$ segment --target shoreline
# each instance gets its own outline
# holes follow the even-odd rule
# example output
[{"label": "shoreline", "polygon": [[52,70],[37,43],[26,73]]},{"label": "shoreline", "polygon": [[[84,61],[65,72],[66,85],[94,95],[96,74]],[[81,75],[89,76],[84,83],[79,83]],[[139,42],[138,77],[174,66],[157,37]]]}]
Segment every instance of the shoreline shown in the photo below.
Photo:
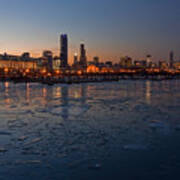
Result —
[{"label": "shoreline", "polygon": [[66,75],[59,77],[36,77],[0,77],[0,81],[3,82],[23,83],[38,83],[50,85],[59,84],[70,84],[89,83],[93,83],[110,82],[114,82],[122,80],[135,80],[133,81],[140,80],[160,81],[169,80],[176,80],[180,79],[180,74],[169,74],[165,75],[159,74],[160,75],[155,74],[151,75],[147,74],[143,75],[135,74],[117,74],[95,75],[86,75],[88,74],[79,76],[78,75],[72,76]]}]

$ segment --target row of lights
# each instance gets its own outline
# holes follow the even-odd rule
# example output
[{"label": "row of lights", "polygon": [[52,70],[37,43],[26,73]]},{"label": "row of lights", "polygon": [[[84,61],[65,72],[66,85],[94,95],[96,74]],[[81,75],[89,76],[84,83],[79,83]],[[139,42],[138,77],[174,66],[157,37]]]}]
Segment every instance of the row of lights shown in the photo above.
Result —
[{"label": "row of lights", "polygon": [[[94,67],[87,69],[86,73],[113,73],[117,72],[112,69],[106,68],[101,69],[103,70],[99,70],[99,68],[95,68]],[[138,72],[136,70],[126,69],[122,69],[118,70],[118,72],[123,73],[134,73]],[[146,69],[146,72],[150,73],[154,72],[155,73],[159,73],[161,70],[158,68],[153,68],[151,69]],[[83,70],[79,70],[72,72],[74,71],[67,70],[66,72],[67,74],[71,73],[75,73],[79,75],[82,75],[84,71]],[[46,69],[42,69],[40,72],[41,74],[49,76],[52,76],[52,73],[48,72],[48,70]],[[165,71],[169,73],[180,73],[180,70],[172,70],[166,69]],[[21,71],[27,74],[31,72],[31,70],[27,68],[27,69]],[[63,73],[59,70],[56,70],[53,72],[57,75],[59,75]],[[3,69],[5,73],[11,72],[9,68],[5,68]]]}]

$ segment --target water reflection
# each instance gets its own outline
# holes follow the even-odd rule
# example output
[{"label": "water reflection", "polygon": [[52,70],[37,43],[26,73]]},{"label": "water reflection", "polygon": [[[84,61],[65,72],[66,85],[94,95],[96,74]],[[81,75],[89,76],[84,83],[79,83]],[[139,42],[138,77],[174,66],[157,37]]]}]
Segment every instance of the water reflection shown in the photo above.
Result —
[{"label": "water reflection", "polygon": [[69,110],[68,105],[69,103],[68,98],[68,94],[69,90],[68,86],[65,86],[61,87],[62,101],[62,115],[63,119],[66,119],[64,120],[68,119],[69,115]]},{"label": "water reflection", "polygon": [[151,104],[151,81],[146,81],[146,100],[147,104]]},{"label": "water reflection", "polygon": [[30,84],[28,82],[26,85],[26,99],[27,103],[30,103]]},{"label": "water reflection", "polygon": [[[44,175],[49,167],[49,163],[53,168],[58,164],[58,168],[52,169],[52,174],[59,174],[59,167],[65,167],[64,173],[66,168],[71,170],[81,167],[89,167],[92,159],[92,164],[100,163],[114,156],[116,160],[118,155],[126,152],[129,158],[129,153],[136,154],[141,154],[145,151],[144,155],[153,150],[155,158],[160,148],[166,149],[164,145],[160,147],[159,143],[163,142],[162,140],[167,139],[170,143],[170,139],[164,136],[171,133],[176,124],[179,124],[180,90],[180,82],[166,81],[159,82],[153,81],[122,81],[118,83],[108,83],[69,85],[62,85],[62,84],[51,86],[33,83],[24,84],[0,83],[0,135],[1,152],[4,148],[8,151],[2,154],[1,159],[2,168],[5,173],[10,171],[6,168],[16,171],[16,167],[20,168],[27,167],[29,173],[29,168],[44,167],[46,168],[40,172]],[[175,147],[173,145],[172,154],[174,160],[174,151]],[[20,177],[25,177],[24,171],[19,171],[24,173]],[[162,133],[162,138],[156,138]],[[172,144],[167,145],[168,149]],[[151,156],[150,161],[145,164],[151,163]],[[48,164],[47,168],[43,164]],[[130,159],[127,158],[127,164]],[[178,134],[180,132],[175,129]],[[117,163],[121,162],[117,159]],[[138,170],[143,167],[138,167]],[[177,135],[177,142],[179,140]],[[31,175],[30,179],[33,179]]]},{"label": "water reflection", "polygon": [[81,85],[81,98],[82,96],[81,101],[82,105],[85,104],[86,104],[87,94],[87,86],[85,85]]},{"label": "water reflection", "polygon": [[4,85],[4,88],[2,88],[6,91],[4,91],[5,105],[8,106],[10,105],[10,101],[9,90],[9,84],[10,83],[6,82],[2,85]]},{"label": "water reflection", "polygon": [[[11,109],[11,107],[18,107],[25,108],[25,107],[35,111],[39,108],[43,109],[47,109],[47,111],[55,109],[56,110],[56,114],[58,114],[64,119],[68,119],[69,115],[78,114],[77,111],[81,111],[84,106],[85,106],[87,102],[86,97],[87,99],[87,85],[70,86],[66,85],[60,85],[50,86],[38,84],[33,84],[29,83],[25,84],[15,84],[6,82],[1,84],[0,88],[1,92],[0,98],[4,100],[4,102],[7,108]],[[1,101],[0,101],[1,104],[3,102]]]},{"label": "water reflection", "polygon": [[[23,109],[25,104],[29,109],[34,110],[40,108],[44,108],[50,110],[56,108],[56,114],[58,114],[65,119],[67,119],[72,115],[77,115],[81,112],[91,103],[95,103],[102,100],[108,105],[112,102],[117,104],[119,98],[119,103],[129,100],[129,102],[133,101],[132,103],[139,101],[144,102],[150,105],[154,105],[162,103],[165,101],[172,104],[176,103],[175,98],[171,98],[176,91],[176,97],[179,97],[179,83],[176,81],[164,81],[160,82],[146,81],[123,81],[119,83],[91,84],[69,85],[60,85],[50,86],[39,84],[34,83],[20,84],[15,84],[7,82],[0,83],[0,104],[3,105],[4,103],[7,108],[11,108],[13,106],[17,106]],[[120,106],[124,106],[124,104],[120,104]]]},{"label": "water reflection", "polygon": [[[61,89],[61,102],[62,112],[62,116],[64,120],[68,119],[70,115],[76,115],[80,113],[81,113],[82,109],[86,105],[87,93],[87,86],[85,85],[80,85],[80,86],[72,88],[71,86],[62,86]],[[78,103],[79,101],[80,103],[80,104]]]},{"label": "water reflection", "polygon": [[54,97],[57,98],[61,98],[62,96],[61,91],[61,87],[58,87],[54,88]]}]

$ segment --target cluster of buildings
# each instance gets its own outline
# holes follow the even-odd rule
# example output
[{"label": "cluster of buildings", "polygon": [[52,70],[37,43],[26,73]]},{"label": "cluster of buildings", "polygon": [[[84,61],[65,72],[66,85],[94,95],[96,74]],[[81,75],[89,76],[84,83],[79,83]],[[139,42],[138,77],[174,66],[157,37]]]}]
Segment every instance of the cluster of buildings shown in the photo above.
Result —
[{"label": "cluster of buildings", "polygon": [[31,69],[36,70],[43,69],[47,69],[48,73],[54,70],[69,70],[72,68],[78,68],[80,67],[86,69],[88,64],[87,61],[85,45],[82,43],[80,46],[80,58],[78,61],[78,57],[77,53],[74,57],[74,62],[73,66],[70,66],[68,62],[68,37],[65,33],[60,36],[60,51],[59,56],[53,56],[53,52],[49,50],[47,50],[43,51],[42,56],[38,58],[33,58],[31,57],[29,52],[24,53],[20,56],[10,55],[6,53],[2,54],[0,54],[0,70],[1,68],[18,69]]},{"label": "cluster of buildings", "polygon": [[0,55],[0,69],[4,68],[13,69],[24,69],[39,70],[46,69],[47,72],[51,72],[55,70],[68,71],[78,71],[93,72],[97,72],[101,70],[101,72],[110,72],[114,70],[123,69],[143,69],[148,68],[171,69],[175,69],[180,70],[180,62],[174,60],[174,54],[171,50],[169,57],[169,61],[160,61],[156,63],[152,61],[152,56],[148,54],[144,60],[134,60],[130,57],[127,56],[121,57],[119,63],[113,63],[112,61],[100,62],[99,57],[95,56],[92,61],[88,61],[86,53],[85,43],[80,43],[80,51],[79,56],[75,53],[73,62],[72,66],[69,65],[68,60],[68,38],[67,34],[62,34],[60,37],[60,51],[59,56],[53,56],[52,51],[48,50],[42,52],[42,57],[36,58],[32,58],[28,52],[23,53],[21,56],[17,56],[11,55],[5,53]]},{"label": "cluster of buildings", "polygon": [[174,58],[174,54],[172,50],[169,55],[169,61],[164,61],[166,60],[162,61],[154,62],[152,60],[152,56],[147,54],[146,59],[140,60],[132,60],[132,58],[128,57],[129,56],[121,57],[120,60],[120,64],[119,62],[120,67],[129,68],[151,68],[168,69],[180,69],[180,61],[175,61]]}]

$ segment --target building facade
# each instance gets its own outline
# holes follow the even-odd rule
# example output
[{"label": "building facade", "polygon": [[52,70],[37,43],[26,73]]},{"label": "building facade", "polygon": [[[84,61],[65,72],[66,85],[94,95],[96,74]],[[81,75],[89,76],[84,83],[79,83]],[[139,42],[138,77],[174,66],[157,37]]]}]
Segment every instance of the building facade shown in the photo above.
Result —
[{"label": "building facade", "polygon": [[68,36],[66,34],[62,34],[60,38],[60,46],[61,52],[60,53],[61,67],[67,67],[68,65]]},{"label": "building facade", "polygon": [[80,46],[80,65],[86,67],[87,65],[87,61],[86,52],[85,45],[82,43]]}]

